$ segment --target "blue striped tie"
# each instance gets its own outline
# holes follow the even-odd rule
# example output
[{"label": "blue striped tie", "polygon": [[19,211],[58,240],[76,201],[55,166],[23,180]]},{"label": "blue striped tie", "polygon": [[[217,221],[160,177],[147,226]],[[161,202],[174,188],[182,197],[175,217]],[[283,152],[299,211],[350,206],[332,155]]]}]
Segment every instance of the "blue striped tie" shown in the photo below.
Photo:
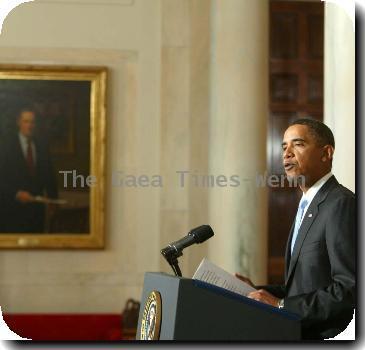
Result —
[{"label": "blue striped tie", "polygon": [[295,225],[291,243],[291,254],[293,251],[294,247],[301,224],[301,222],[303,215],[305,209],[308,203],[308,201],[307,200],[302,198],[302,200],[300,201],[296,217]]}]

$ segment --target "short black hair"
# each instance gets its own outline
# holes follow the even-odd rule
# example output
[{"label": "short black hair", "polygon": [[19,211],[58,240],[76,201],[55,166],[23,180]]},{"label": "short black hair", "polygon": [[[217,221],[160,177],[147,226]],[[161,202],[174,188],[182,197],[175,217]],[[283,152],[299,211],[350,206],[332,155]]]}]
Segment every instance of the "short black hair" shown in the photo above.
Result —
[{"label": "short black hair", "polygon": [[321,146],[327,145],[331,145],[334,149],[335,147],[335,143],[334,136],[332,132],[329,127],[322,122],[318,120],[311,118],[299,118],[301,119],[294,120],[290,125],[290,126],[295,125],[304,125],[308,127],[313,136],[314,136]]}]

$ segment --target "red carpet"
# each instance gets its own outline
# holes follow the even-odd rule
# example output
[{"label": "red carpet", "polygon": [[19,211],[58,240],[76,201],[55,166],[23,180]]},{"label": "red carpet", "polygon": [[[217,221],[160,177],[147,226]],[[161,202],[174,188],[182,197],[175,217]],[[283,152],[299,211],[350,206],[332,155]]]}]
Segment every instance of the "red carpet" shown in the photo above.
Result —
[{"label": "red carpet", "polygon": [[4,314],[3,316],[5,321],[11,330],[21,336],[27,338],[37,341],[114,341],[123,339],[122,328],[122,316],[117,314]]}]

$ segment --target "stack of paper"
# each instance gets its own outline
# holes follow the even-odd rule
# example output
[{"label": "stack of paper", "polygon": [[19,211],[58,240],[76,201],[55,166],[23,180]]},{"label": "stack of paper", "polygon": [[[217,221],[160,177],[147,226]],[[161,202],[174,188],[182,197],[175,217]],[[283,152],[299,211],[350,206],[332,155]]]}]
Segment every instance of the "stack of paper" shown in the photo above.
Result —
[{"label": "stack of paper", "polygon": [[252,286],[238,279],[238,278],[217,266],[210,262],[208,259],[204,258],[197,269],[192,278],[194,279],[203,281],[211,284],[245,296],[249,293],[256,290]]}]

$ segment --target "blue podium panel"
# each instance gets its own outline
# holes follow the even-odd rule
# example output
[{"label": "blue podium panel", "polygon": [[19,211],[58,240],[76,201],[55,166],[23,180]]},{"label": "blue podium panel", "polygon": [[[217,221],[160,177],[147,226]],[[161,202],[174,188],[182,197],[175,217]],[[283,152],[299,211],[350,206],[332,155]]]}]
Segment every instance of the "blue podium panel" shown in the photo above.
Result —
[{"label": "blue podium panel", "polygon": [[[207,341],[293,341],[301,339],[301,324],[298,316],[271,306],[256,301],[204,282],[160,273],[146,273],[144,283],[138,326],[137,339],[145,338],[149,330],[153,329],[157,330],[153,339],[166,340]],[[158,307],[150,302],[153,291],[160,299]],[[152,313],[146,309],[152,304]]]}]

